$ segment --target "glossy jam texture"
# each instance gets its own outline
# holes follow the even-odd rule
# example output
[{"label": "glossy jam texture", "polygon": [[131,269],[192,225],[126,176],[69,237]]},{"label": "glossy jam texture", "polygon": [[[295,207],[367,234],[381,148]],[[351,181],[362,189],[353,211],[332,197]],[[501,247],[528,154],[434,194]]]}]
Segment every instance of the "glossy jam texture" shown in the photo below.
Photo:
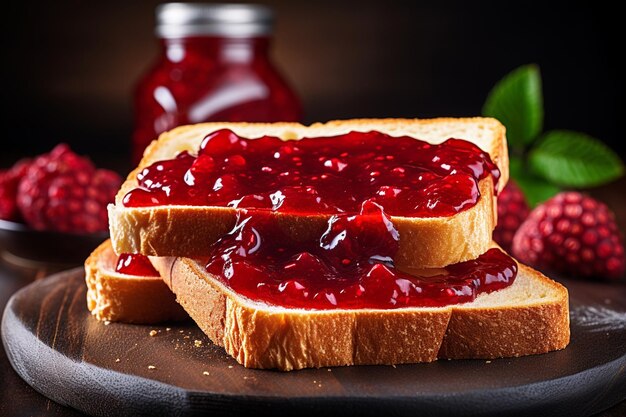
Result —
[{"label": "glossy jam texture", "polygon": [[160,275],[153,266],[147,257],[139,254],[121,254],[118,259],[115,271],[122,274],[137,276],[153,277],[157,277]]},{"label": "glossy jam texture", "polygon": [[366,201],[359,215],[333,215],[328,222],[328,228],[318,241],[295,242],[281,230],[280,222],[268,213],[256,212],[251,215],[241,212],[236,227],[214,245],[205,268],[238,293],[251,299],[285,307],[312,309],[359,309],[366,308],[389,309],[416,306],[441,306],[473,301],[479,293],[488,293],[508,286],[513,283],[517,272],[517,265],[514,260],[498,249],[491,249],[475,260],[452,265],[430,276],[421,276],[401,271],[394,267],[393,258],[398,247],[398,233],[379,205]]},{"label": "glossy jam texture", "polygon": [[267,136],[253,140],[242,138],[229,130],[220,130],[208,135],[203,141],[196,156],[184,151],[173,159],[154,163],[138,174],[138,187],[126,194],[122,203],[129,208],[162,205],[207,205],[297,213],[358,213],[362,204],[367,201],[381,205],[388,214],[398,216],[447,217],[474,206],[480,197],[478,182],[490,174],[496,184],[500,174],[488,154],[470,142],[451,138],[437,146],[406,136],[394,137],[378,132],[354,132],[332,137],[307,138],[296,141],[287,141]]}]

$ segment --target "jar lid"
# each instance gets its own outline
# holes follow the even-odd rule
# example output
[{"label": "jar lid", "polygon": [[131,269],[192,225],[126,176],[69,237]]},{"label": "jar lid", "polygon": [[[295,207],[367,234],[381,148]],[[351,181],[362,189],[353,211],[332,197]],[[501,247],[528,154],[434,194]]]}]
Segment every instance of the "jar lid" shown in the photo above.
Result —
[{"label": "jar lid", "polygon": [[265,6],[252,4],[213,4],[191,3],[165,3],[156,8],[156,35],[161,38],[172,38],[208,35],[231,37],[246,37],[261,36],[271,34],[273,25],[273,13],[271,9]]}]

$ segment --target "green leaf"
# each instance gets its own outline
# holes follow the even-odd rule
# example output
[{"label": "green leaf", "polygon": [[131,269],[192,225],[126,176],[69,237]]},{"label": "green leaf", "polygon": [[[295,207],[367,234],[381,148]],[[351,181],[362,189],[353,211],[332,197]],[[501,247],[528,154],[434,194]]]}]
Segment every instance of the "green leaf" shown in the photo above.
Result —
[{"label": "green leaf", "polygon": [[564,130],[556,130],[545,133],[537,145],[529,154],[529,165],[533,172],[555,184],[566,187],[584,188],[597,186],[612,181],[624,174],[624,166],[618,155],[600,141],[588,135],[582,133]]},{"label": "green leaf", "polygon": [[529,171],[525,166],[522,159],[518,157],[511,157],[510,162],[510,175],[522,190],[530,206],[534,207],[552,197],[560,191],[559,187],[546,181],[546,180],[531,173]]},{"label": "green leaf", "polygon": [[558,186],[554,185],[539,177],[529,175],[514,179],[525,194],[527,201],[531,208],[532,208],[554,196],[562,190]]},{"label": "green leaf", "polygon": [[507,130],[507,138],[510,145],[515,148],[521,148],[533,142],[542,130],[544,114],[541,76],[538,66],[532,64],[517,68],[496,84],[489,94],[483,108],[483,114],[497,119],[504,124]]}]

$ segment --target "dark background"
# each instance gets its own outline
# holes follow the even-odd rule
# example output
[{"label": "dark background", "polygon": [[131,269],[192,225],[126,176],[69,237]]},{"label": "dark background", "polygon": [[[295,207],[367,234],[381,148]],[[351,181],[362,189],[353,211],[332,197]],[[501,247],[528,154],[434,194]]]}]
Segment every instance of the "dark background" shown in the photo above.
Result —
[{"label": "dark background", "polygon": [[[549,4],[520,1],[489,3],[474,2],[314,1],[265,1],[276,10],[278,19],[272,55],[303,101],[307,122],[350,117],[417,117],[478,115],[488,91],[498,79],[519,65],[534,62],[539,64],[543,73],[547,128],[567,128],[584,131],[603,140],[624,157],[625,151],[621,118],[624,87],[623,70],[617,63],[624,47],[616,42],[623,27],[619,13],[596,2]],[[14,2],[3,11],[2,118],[3,131],[1,164],[6,165],[15,157],[46,151],[59,141],[67,141],[80,152],[90,154],[97,160],[126,159],[132,126],[131,98],[133,86],[158,53],[158,46],[153,34],[155,1],[65,1],[46,2]]]}]

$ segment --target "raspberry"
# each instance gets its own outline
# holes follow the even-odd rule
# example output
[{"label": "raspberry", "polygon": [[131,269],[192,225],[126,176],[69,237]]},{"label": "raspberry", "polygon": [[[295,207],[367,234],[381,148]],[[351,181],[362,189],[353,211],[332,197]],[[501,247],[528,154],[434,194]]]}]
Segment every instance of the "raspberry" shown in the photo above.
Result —
[{"label": "raspberry", "polygon": [[512,250],[513,255],[523,262],[541,269],[547,269],[572,275],[572,276],[618,278],[622,276],[625,270],[625,259],[623,242],[612,213],[605,204],[577,192],[562,192],[533,210],[515,234]]},{"label": "raspberry", "polygon": [[8,170],[4,171],[0,171],[0,219],[7,220],[14,220],[17,213],[17,208],[15,200],[17,189],[18,181],[15,181]]},{"label": "raspberry", "polygon": [[120,177],[112,171],[97,169],[89,159],[77,155],[65,144],[60,144],[49,153],[37,157],[28,169],[19,185],[17,204],[26,222],[32,227],[39,230],[54,230],[66,232],[93,232],[107,230],[107,218],[106,205],[113,200],[121,181]]},{"label": "raspberry", "polygon": [[505,251],[510,252],[514,236],[519,227],[528,216],[530,210],[523,193],[519,187],[511,179],[499,195],[497,200],[498,222],[493,234],[493,238]]},{"label": "raspberry", "polygon": [[17,162],[11,169],[0,172],[0,219],[14,221],[18,221],[20,217],[17,205],[17,195],[19,182],[25,174],[32,161],[28,159],[24,159]]}]

